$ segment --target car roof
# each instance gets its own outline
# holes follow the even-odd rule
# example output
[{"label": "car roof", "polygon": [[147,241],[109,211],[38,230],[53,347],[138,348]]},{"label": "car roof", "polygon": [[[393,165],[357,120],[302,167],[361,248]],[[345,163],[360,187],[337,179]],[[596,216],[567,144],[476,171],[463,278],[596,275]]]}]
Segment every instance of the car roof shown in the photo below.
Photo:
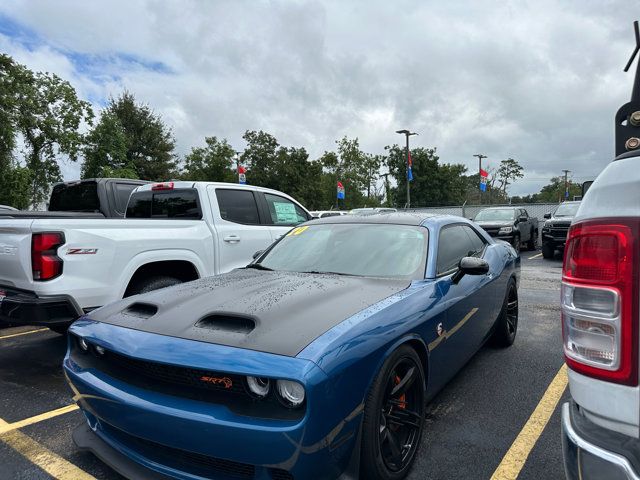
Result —
[{"label": "car roof", "polygon": [[362,215],[354,214],[328,217],[316,219],[308,222],[309,225],[326,224],[335,224],[342,223],[347,224],[351,223],[372,224],[387,224],[410,225],[420,226],[427,220],[437,220],[442,223],[461,222],[470,223],[466,219],[452,215],[448,215],[418,212],[383,212],[366,215]]}]

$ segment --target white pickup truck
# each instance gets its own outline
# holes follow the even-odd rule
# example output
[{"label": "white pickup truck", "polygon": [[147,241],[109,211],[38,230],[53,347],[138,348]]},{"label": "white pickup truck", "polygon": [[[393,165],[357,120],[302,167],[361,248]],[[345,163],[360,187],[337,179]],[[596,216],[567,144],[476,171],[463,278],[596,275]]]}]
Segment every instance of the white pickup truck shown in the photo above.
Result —
[{"label": "white pickup truck", "polygon": [[[639,384],[640,286],[640,70],[639,66],[631,101],[622,106],[616,114],[616,157],[597,178],[584,197],[568,233],[564,256],[562,291],[561,299],[564,352],[569,371],[570,402],[564,404],[562,410],[562,439],[566,477],[570,480],[599,480],[640,479],[640,388]],[[640,48],[640,33],[636,21],[635,34]]]},{"label": "white pickup truck", "polygon": [[0,217],[0,322],[6,324],[43,325],[61,333],[79,316],[88,311],[124,297],[246,266],[257,251],[264,250],[293,226],[311,218],[309,212],[292,198],[283,193],[265,188],[235,184],[181,181],[142,185],[133,190],[127,205],[125,218],[111,218],[64,215],[60,217],[33,214],[29,217]]}]

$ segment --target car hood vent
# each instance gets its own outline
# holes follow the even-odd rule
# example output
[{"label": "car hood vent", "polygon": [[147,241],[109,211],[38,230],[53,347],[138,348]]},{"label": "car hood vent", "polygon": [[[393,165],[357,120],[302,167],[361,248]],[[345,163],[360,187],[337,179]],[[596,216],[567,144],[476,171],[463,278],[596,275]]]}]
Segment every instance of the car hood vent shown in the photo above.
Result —
[{"label": "car hood vent", "polygon": [[205,317],[197,322],[196,325],[198,327],[228,332],[248,334],[255,329],[256,325],[255,320],[249,317],[231,315],[227,314],[213,314]]},{"label": "car hood vent", "polygon": [[149,318],[156,314],[158,310],[157,306],[145,303],[133,303],[124,310],[122,312],[123,314],[136,317],[143,318]]}]

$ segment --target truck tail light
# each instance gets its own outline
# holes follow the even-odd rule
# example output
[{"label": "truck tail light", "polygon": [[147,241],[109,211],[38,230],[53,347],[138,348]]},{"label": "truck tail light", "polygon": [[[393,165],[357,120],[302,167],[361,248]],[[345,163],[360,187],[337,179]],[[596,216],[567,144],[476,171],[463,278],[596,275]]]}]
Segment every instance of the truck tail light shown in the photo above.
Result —
[{"label": "truck tail light", "polygon": [[152,191],[169,190],[173,190],[174,188],[174,182],[165,182],[161,183],[156,183],[151,186]]},{"label": "truck tail light", "polygon": [[62,273],[63,261],[57,256],[56,252],[58,248],[65,243],[64,234],[57,232],[44,232],[42,233],[34,233],[32,236],[32,247],[31,254],[33,279],[36,281],[50,280],[58,276]]},{"label": "truck tail light", "polygon": [[561,299],[564,353],[567,364],[573,370],[585,375],[621,384],[638,385],[638,260],[636,240],[640,224],[638,220],[618,219],[602,219],[573,225],[569,230],[565,250]]}]

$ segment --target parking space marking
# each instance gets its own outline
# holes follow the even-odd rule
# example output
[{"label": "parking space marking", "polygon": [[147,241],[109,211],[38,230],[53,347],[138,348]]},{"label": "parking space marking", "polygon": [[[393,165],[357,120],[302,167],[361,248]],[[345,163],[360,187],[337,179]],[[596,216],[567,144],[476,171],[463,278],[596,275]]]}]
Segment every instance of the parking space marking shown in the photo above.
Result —
[{"label": "parking space marking", "polygon": [[[96,480],[93,476],[43,446],[25,434],[17,430],[12,430],[8,432],[0,434],[0,440],[9,446],[28,460],[39,467],[57,480]],[[7,427],[8,423],[0,418],[0,428]]]},{"label": "parking space marking", "polygon": [[568,381],[566,365],[563,365],[549,385],[545,393],[528,420],[493,474],[490,480],[516,480],[530,453],[547,424],[566,388]]},{"label": "parking space marking", "polygon": [[9,423],[4,422],[0,423],[0,435],[4,433],[43,421],[73,411],[78,410],[79,407],[75,404],[67,406],[37,415],[17,422]]},{"label": "parking space marking", "polygon": [[542,253],[540,253],[533,256],[527,258],[529,259],[529,260],[538,258],[542,257]]},{"label": "parking space marking", "polygon": [[42,328],[40,329],[32,330],[24,332],[2,336],[0,336],[0,340],[10,338],[26,335],[40,332],[50,330],[47,328]]}]

